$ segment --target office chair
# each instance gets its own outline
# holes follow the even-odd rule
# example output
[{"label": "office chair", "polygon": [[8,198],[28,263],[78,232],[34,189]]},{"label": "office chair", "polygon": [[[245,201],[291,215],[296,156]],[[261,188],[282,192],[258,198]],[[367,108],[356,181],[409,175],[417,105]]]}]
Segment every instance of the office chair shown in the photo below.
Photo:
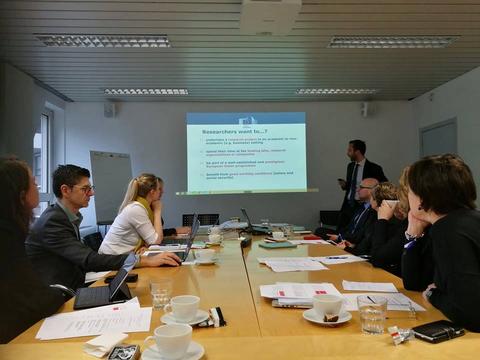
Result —
[{"label": "office chair", "polygon": [[83,241],[84,244],[89,247],[93,250],[97,252],[103,240],[102,234],[100,232],[97,232],[84,236]]},{"label": "office chair", "polygon": [[[198,214],[198,220],[200,221],[200,225],[215,225],[219,223],[219,214]],[[182,217],[182,225],[185,226],[192,226],[193,216],[193,214],[183,214]]]},{"label": "office chair", "polygon": [[319,213],[319,221],[320,227],[336,229],[338,223],[340,212],[341,211],[335,210],[320,210]]}]

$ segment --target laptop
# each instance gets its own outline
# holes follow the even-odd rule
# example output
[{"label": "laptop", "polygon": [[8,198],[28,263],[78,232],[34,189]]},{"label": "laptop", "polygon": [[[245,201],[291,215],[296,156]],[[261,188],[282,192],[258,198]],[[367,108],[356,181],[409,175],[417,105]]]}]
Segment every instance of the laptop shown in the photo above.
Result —
[{"label": "laptop", "polygon": [[193,225],[198,221],[198,214],[194,213],[193,215],[192,224],[192,230],[189,235],[188,233],[186,236],[182,236],[176,235],[166,238],[164,238],[161,244],[162,245],[178,245],[185,244],[190,238],[193,231]]},{"label": "laptop", "polygon": [[245,209],[241,207],[241,210],[247,222],[247,230],[245,230],[253,235],[271,235],[272,233],[271,229],[269,227],[263,226],[253,226],[248,215]]},{"label": "laptop", "polygon": [[[155,246],[155,250],[148,250],[146,253],[148,252],[147,256],[152,256],[165,251],[173,252],[180,258],[181,262],[186,261],[189,255],[196,235],[200,226],[200,223],[197,217],[197,214],[195,214],[192,223],[191,231],[188,238],[185,243],[181,244],[184,246],[177,248],[179,249],[172,248],[172,244],[168,244],[165,246],[166,250],[162,250],[162,246]],[[162,244],[163,246],[163,241]]]},{"label": "laptop", "polygon": [[135,262],[127,259],[110,284],[107,286],[80,288],[78,289],[75,297],[74,306],[74,310],[84,309],[101,306],[124,302],[132,298],[130,291],[125,281],[129,272],[133,269]]}]

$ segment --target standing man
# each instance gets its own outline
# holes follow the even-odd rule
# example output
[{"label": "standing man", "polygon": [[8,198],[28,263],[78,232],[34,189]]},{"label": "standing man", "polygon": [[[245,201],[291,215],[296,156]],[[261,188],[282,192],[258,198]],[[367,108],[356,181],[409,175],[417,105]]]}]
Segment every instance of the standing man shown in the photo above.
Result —
[{"label": "standing man", "polygon": [[359,205],[358,200],[358,188],[362,180],[368,178],[373,178],[381,182],[389,181],[384,174],[382,167],[370,161],[365,157],[366,147],[366,143],[361,140],[350,140],[347,151],[347,155],[351,161],[347,167],[347,173],[346,180],[342,179],[338,179],[340,187],[345,191],[345,195],[340,213],[337,231],[343,228],[348,224]]},{"label": "standing man", "polygon": [[163,265],[178,266],[180,260],[174,253],[164,253],[150,257],[141,257],[132,253],[124,255],[102,255],[89,248],[81,242],[79,230],[82,216],[79,210],[88,206],[90,199],[94,194],[94,188],[89,181],[90,173],[87,169],[72,165],[60,165],[53,174],[53,191],[57,199],[56,203],[47,208],[33,226],[30,234],[25,243],[26,252],[33,266],[45,284],[60,284],[75,290],[84,285],[86,272],[116,270],[120,269],[126,260],[134,263],[138,266],[158,266]]}]

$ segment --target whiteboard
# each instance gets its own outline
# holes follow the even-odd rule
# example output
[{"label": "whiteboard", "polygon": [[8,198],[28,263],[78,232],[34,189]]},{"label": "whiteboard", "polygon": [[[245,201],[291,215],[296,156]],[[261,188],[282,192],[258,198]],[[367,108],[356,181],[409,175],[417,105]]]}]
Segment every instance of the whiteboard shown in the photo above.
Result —
[{"label": "whiteboard", "polygon": [[132,178],[132,170],[130,156],[129,154],[114,153],[95,151],[90,151],[90,157],[93,183],[95,187],[95,208],[97,224],[111,224],[117,215],[119,207],[122,202],[129,182]]}]

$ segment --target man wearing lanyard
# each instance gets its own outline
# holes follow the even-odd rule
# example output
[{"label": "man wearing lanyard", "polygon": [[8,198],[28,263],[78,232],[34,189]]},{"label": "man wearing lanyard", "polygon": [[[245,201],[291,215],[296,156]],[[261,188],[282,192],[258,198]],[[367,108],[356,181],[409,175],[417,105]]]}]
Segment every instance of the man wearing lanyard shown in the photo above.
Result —
[{"label": "man wearing lanyard", "polygon": [[180,261],[176,255],[171,253],[165,253],[149,257],[141,257],[132,253],[124,255],[102,255],[89,248],[81,242],[79,229],[82,218],[79,210],[88,206],[90,199],[94,194],[94,187],[89,183],[90,172],[86,169],[73,165],[60,165],[53,175],[53,190],[57,199],[57,203],[49,206],[35,223],[25,243],[26,252],[33,265],[45,284],[58,284],[66,286],[74,290],[84,285],[86,272],[93,271],[119,270],[127,259],[139,266],[153,266],[166,265],[177,266]]},{"label": "man wearing lanyard", "polygon": [[347,151],[347,155],[351,161],[347,168],[347,180],[342,179],[338,179],[340,187],[345,191],[345,195],[340,213],[337,231],[346,226],[350,221],[352,217],[360,205],[359,203],[358,190],[362,179],[373,178],[381,182],[389,181],[384,174],[382,167],[370,161],[365,157],[366,145],[364,141],[360,140],[350,140]]}]

